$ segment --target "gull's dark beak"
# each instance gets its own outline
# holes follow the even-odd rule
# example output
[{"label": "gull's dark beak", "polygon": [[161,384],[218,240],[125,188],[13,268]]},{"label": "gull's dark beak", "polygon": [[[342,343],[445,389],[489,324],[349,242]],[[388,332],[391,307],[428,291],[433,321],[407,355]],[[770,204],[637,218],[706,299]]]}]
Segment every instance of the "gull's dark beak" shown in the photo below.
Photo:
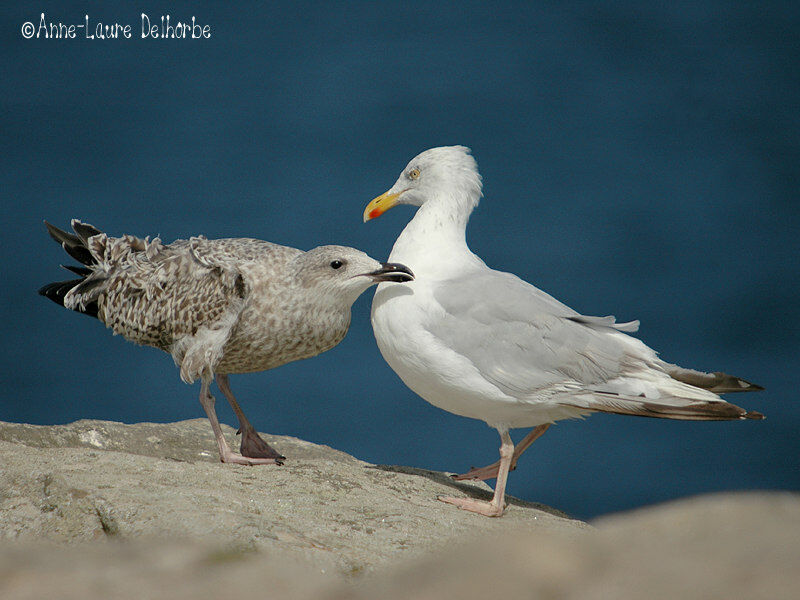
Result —
[{"label": "gull's dark beak", "polygon": [[404,265],[397,263],[381,263],[381,268],[375,271],[366,274],[377,282],[396,282],[400,283],[414,280],[414,276],[410,269]]}]

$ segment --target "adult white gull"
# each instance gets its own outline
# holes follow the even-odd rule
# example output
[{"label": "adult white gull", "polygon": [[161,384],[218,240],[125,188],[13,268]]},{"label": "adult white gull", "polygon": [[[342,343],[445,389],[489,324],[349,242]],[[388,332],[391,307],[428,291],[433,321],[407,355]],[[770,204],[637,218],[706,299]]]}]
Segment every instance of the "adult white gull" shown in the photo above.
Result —
[{"label": "adult white gull", "polygon": [[[411,159],[392,188],[369,203],[364,212],[365,222],[402,203],[420,207],[394,244],[389,260],[407,265],[415,273],[415,281],[403,286],[378,285],[372,305],[372,327],[382,355],[407,386],[430,403],[452,413],[481,420],[498,430],[501,437],[500,461],[460,475],[458,479],[497,479],[493,498],[489,503],[471,498],[439,497],[460,508],[489,516],[502,516],[507,477],[522,452],[555,421],[597,412],[687,420],[762,419],[762,414],[746,411],[719,398],[719,393],[761,390],[759,386],[721,372],[707,373],[679,367],[661,360],[653,350],[629,334],[638,330],[638,321],[618,324],[614,317],[584,316],[513,274],[492,270],[467,247],[465,230],[470,215],[482,196],[482,184],[475,160],[465,146],[432,148]],[[535,427],[515,449],[509,433],[509,428]]]}]

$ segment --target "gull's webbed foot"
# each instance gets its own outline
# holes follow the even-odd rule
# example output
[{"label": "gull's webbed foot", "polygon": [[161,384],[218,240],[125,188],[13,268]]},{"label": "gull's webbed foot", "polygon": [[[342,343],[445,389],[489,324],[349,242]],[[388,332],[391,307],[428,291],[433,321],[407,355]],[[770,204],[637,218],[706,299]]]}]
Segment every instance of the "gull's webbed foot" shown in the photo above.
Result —
[{"label": "gull's webbed foot", "polygon": [[242,431],[242,438],[240,446],[241,455],[246,459],[271,460],[271,463],[256,463],[259,464],[276,464],[281,465],[286,458],[278,452],[259,436],[255,429],[245,428]]},{"label": "gull's webbed foot", "polygon": [[[470,470],[463,474],[451,475],[452,478],[459,481],[464,480],[483,480],[497,478],[500,464],[499,461],[481,468],[472,467]],[[514,466],[510,469],[513,470]]]},{"label": "gull's webbed foot", "polygon": [[226,451],[220,451],[220,461],[229,464],[238,464],[250,466],[261,465],[280,465],[284,463],[282,461],[274,458],[258,458],[242,456],[241,454],[234,452],[227,448]]},{"label": "gull's webbed foot", "polygon": [[[483,480],[497,478],[500,469],[501,461],[498,461],[492,464],[479,468],[473,467],[465,473],[451,476],[456,480]],[[550,426],[550,422],[538,426],[528,433],[522,441],[516,447],[512,456],[509,471],[515,470],[517,462],[521,455],[531,444],[545,433]]]},{"label": "gull's webbed foot", "polygon": [[440,496],[436,498],[440,501],[454,505],[460,509],[490,517],[499,517],[503,515],[505,507],[498,504],[493,501],[489,502],[470,498],[464,498]]}]

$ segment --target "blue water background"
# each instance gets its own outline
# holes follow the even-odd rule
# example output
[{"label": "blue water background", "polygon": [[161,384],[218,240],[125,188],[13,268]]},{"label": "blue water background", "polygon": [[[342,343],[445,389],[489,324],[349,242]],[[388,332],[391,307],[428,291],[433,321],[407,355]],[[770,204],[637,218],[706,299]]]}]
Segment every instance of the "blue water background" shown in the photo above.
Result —
[{"label": "blue water background", "polygon": [[[728,399],[768,415],[764,422],[689,423],[607,416],[559,423],[531,448],[510,478],[510,493],[585,517],[718,489],[800,489],[798,374],[800,367],[800,11],[797,3],[660,2],[584,3],[145,3],[36,3],[3,7],[0,112],[2,203],[2,393],[0,420],[54,425],[82,418],[165,422],[202,416],[197,387],[182,384],[170,358],[157,350],[133,346],[82,315],[67,312],[35,294],[40,285],[66,275],[56,265],[69,260],[43,231],[42,218],[64,227],[75,216],[115,234],[160,235],[164,241],[193,235],[257,237],[306,249],[324,243],[353,245],[383,260],[414,209],[402,206],[367,224],[360,222],[364,204],[389,187],[410,158],[427,147],[459,143],[472,147],[485,181],[485,197],[469,224],[470,247],[492,267],[513,272],[584,313],[642,320],[639,336],[669,361],[704,370],[725,370],[763,385],[768,391]],[[370,462],[459,471],[496,460],[499,436],[484,424],[437,410],[409,391],[383,361],[371,335],[368,292],[354,305],[352,330],[338,348],[318,357],[259,374],[232,376],[232,387],[257,428],[331,445]],[[132,39],[23,39],[22,23],[38,22],[41,11],[49,21],[131,23]],[[140,12],[211,25],[211,40],[141,39]],[[232,412],[220,401],[221,418],[234,425]]]}]

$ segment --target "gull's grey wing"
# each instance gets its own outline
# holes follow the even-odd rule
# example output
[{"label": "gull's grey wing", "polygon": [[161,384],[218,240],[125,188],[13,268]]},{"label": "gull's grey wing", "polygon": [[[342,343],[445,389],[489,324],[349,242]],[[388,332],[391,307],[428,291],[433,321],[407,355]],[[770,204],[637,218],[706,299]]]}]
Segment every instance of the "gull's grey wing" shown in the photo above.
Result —
[{"label": "gull's grey wing", "polygon": [[155,346],[168,351],[179,338],[195,335],[201,328],[212,326],[236,305],[239,309],[246,292],[246,285],[233,257],[214,246],[214,242],[200,238],[177,241],[169,245],[163,245],[156,239],[151,242],[130,236],[109,239],[105,235],[93,237],[90,241],[90,249],[97,258],[100,268],[96,274],[104,280],[99,288],[99,315],[102,321],[115,332],[136,343]]},{"label": "gull's grey wing", "polygon": [[630,330],[638,326],[637,322],[616,325],[614,317],[589,317],[583,316],[547,294],[513,275],[481,268],[458,279],[439,283],[434,296],[445,312],[444,318],[431,324],[431,332],[452,349],[470,360],[486,379],[511,396],[524,397],[554,386],[569,385],[579,389],[599,385],[620,375],[630,363],[645,360],[657,360],[654,353],[637,340],[621,335],[618,330]]},{"label": "gull's grey wing", "polygon": [[87,244],[97,263],[94,275],[87,279],[86,288],[91,284],[94,299],[98,301],[100,319],[115,332],[136,343],[155,346],[168,351],[178,339],[196,334],[199,329],[213,327],[227,312],[240,310],[249,286],[243,271],[249,264],[267,258],[272,253],[280,254],[290,250],[299,253],[300,251],[258,240],[242,239],[208,240],[200,236],[163,245],[157,238],[152,241],[131,236],[112,239],[101,233],[90,238]]},{"label": "gull's grey wing", "polygon": [[638,340],[620,332],[635,329],[638,322],[616,324],[614,317],[585,317],[513,275],[481,269],[472,276],[440,283],[434,294],[445,315],[433,321],[429,329],[440,341],[471,361],[484,377],[509,396],[525,399],[539,393],[560,404],[591,412],[597,411],[640,416],[696,420],[761,419],[762,415],[725,402],[715,392],[756,390],[761,388],[743,380],[721,373],[707,374],[671,365],[658,359],[655,352]]},{"label": "gull's grey wing", "polygon": [[150,242],[128,236],[116,239],[97,236],[90,239],[90,249],[98,258],[98,275],[104,278],[98,301],[100,319],[115,332],[137,343],[155,346],[171,353],[175,361],[181,368],[181,378],[188,382],[202,376],[211,376],[238,322],[253,289],[264,285],[267,280],[283,278],[287,260],[302,251],[258,240],[246,239],[208,240],[202,237],[180,240],[165,246],[157,240]]}]

